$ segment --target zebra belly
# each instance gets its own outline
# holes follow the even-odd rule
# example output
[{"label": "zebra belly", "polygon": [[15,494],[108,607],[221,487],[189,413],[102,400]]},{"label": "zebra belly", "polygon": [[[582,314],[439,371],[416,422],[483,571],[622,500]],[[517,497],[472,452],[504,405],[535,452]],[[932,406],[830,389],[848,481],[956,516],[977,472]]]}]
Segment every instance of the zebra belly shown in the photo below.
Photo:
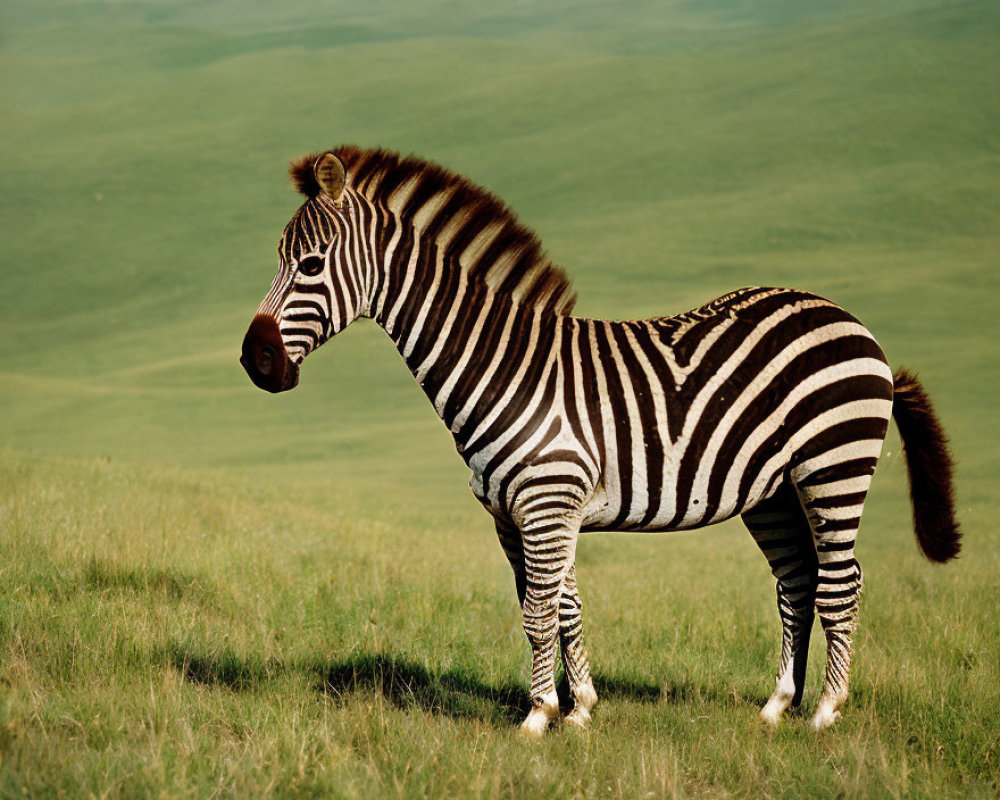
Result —
[{"label": "zebra belly", "polygon": [[[658,501],[661,505],[659,512],[650,519],[648,513],[629,513],[622,519],[617,506],[609,501],[604,487],[597,491],[584,509],[582,530],[587,531],[660,533],[695,529],[719,523],[743,513],[775,493],[785,480],[779,473],[760,490],[744,498],[734,496],[727,498],[707,515],[708,497],[690,497],[681,512],[677,512],[676,494],[672,502],[667,502],[664,507],[662,493]],[[639,504],[655,502],[651,497],[633,497]]]},{"label": "zebra belly", "polygon": [[[721,459],[709,442],[697,452],[700,458],[681,463],[680,470],[669,472],[656,490],[643,469],[622,477],[630,482],[628,491],[624,493],[620,481],[603,482],[583,511],[584,530],[668,531],[692,529],[714,524],[746,512],[775,494],[789,479],[795,465],[809,459],[835,458],[839,461],[878,458],[892,412],[892,388],[889,370],[883,362],[872,360],[860,363],[860,383],[856,371],[839,392],[832,386],[820,395],[822,404],[808,409],[808,416],[794,423],[795,413],[784,414],[784,406],[796,405],[796,393],[774,404],[775,414],[761,420],[750,434],[732,441]],[[858,361],[853,361],[844,371],[858,370]],[[628,509],[624,507],[623,497],[628,497]],[[829,369],[839,373],[839,364]]]}]

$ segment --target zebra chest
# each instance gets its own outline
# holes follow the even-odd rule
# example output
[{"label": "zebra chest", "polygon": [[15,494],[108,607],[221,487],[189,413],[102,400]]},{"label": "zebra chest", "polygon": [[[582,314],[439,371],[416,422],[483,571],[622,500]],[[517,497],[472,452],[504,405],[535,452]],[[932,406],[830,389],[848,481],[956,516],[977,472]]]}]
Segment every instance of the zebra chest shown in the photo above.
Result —
[{"label": "zebra chest", "polygon": [[584,444],[575,438],[562,416],[555,412],[546,418],[545,422],[517,435],[502,439],[466,458],[471,474],[469,484],[474,495],[493,516],[509,519],[526,496],[556,492],[578,511],[592,495],[600,473],[597,461]]}]

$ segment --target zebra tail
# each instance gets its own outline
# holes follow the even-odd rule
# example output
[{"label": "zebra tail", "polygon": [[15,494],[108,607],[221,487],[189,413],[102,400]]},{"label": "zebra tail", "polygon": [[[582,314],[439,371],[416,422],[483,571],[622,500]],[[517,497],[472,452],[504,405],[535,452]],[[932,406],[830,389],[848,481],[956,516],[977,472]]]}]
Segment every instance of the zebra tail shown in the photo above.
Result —
[{"label": "zebra tail", "polygon": [[948,440],[923,387],[915,374],[901,368],[894,375],[893,413],[902,441],[907,463],[915,532],[918,543],[925,556],[931,561],[943,563],[957,556],[960,550],[961,533],[954,514],[952,470],[953,464],[948,448]]}]

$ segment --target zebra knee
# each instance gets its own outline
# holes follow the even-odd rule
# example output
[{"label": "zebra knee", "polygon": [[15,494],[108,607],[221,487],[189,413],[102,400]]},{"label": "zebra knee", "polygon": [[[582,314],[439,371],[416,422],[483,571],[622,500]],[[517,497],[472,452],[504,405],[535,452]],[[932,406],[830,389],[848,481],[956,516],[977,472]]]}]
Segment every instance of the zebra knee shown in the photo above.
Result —
[{"label": "zebra knee", "polygon": [[783,621],[793,626],[797,626],[812,619],[814,610],[816,586],[814,581],[791,586],[784,582],[779,581],[776,588],[777,601],[779,613]]},{"label": "zebra knee", "polygon": [[579,633],[582,626],[582,608],[578,598],[573,596],[568,596],[565,594],[560,598],[559,609],[559,621],[560,631],[563,636],[572,637]]},{"label": "zebra knee", "polygon": [[533,598],[529,591],[522,608],[522,620],[524,631],[533,648],[542,647],[554,639],[558,629],[558,623],[557,604],[553,598]]}]

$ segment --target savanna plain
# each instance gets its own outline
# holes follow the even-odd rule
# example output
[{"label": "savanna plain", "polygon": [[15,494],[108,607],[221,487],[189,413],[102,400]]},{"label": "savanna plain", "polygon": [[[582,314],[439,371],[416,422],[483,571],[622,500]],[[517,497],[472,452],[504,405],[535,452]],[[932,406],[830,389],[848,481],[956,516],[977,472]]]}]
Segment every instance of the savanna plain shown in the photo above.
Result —
[{"label": "savanna plain", "polygon": [[[450,3],[80,2],[7,0],[0,11],[0,238],[0,796],[9,797],[994,797],[1000,790],[1000,449],[998,445],[1000,238],[1000,6],[992,2],[835,2],[519,3],[504,10]],[[462,172],[505,198],[575,280],[581,315],[624,318],[677,314],[741,285],[796,286],[837,300],[873,330],[892,362],[919,371],[952,437],[965,546],[961,559],[941,568],[922,560],[913,538],[898,438],[890,432],[858,541],[866,578],[850,700],[838,725],[817,737],[801,713],[769,732],[755,716],[773,686],[780,637],[772,576],[740,522],[678,535],[584,535],[577,556],[587,636],[601,702],[586,733],[557,727],[539,744],[521,741],[515,727],[527,708],[528,654],[508,566],[449,437],[380,329],[361,322],[308,358],[297,390],[277,397],[253,389],[237,362],[242,335],[273,274],[279,232],[299,202],[284,173],[290,158],[347,141],[412,151]],[[815,630],[805,712],[818,700],[822,646]]]}]

